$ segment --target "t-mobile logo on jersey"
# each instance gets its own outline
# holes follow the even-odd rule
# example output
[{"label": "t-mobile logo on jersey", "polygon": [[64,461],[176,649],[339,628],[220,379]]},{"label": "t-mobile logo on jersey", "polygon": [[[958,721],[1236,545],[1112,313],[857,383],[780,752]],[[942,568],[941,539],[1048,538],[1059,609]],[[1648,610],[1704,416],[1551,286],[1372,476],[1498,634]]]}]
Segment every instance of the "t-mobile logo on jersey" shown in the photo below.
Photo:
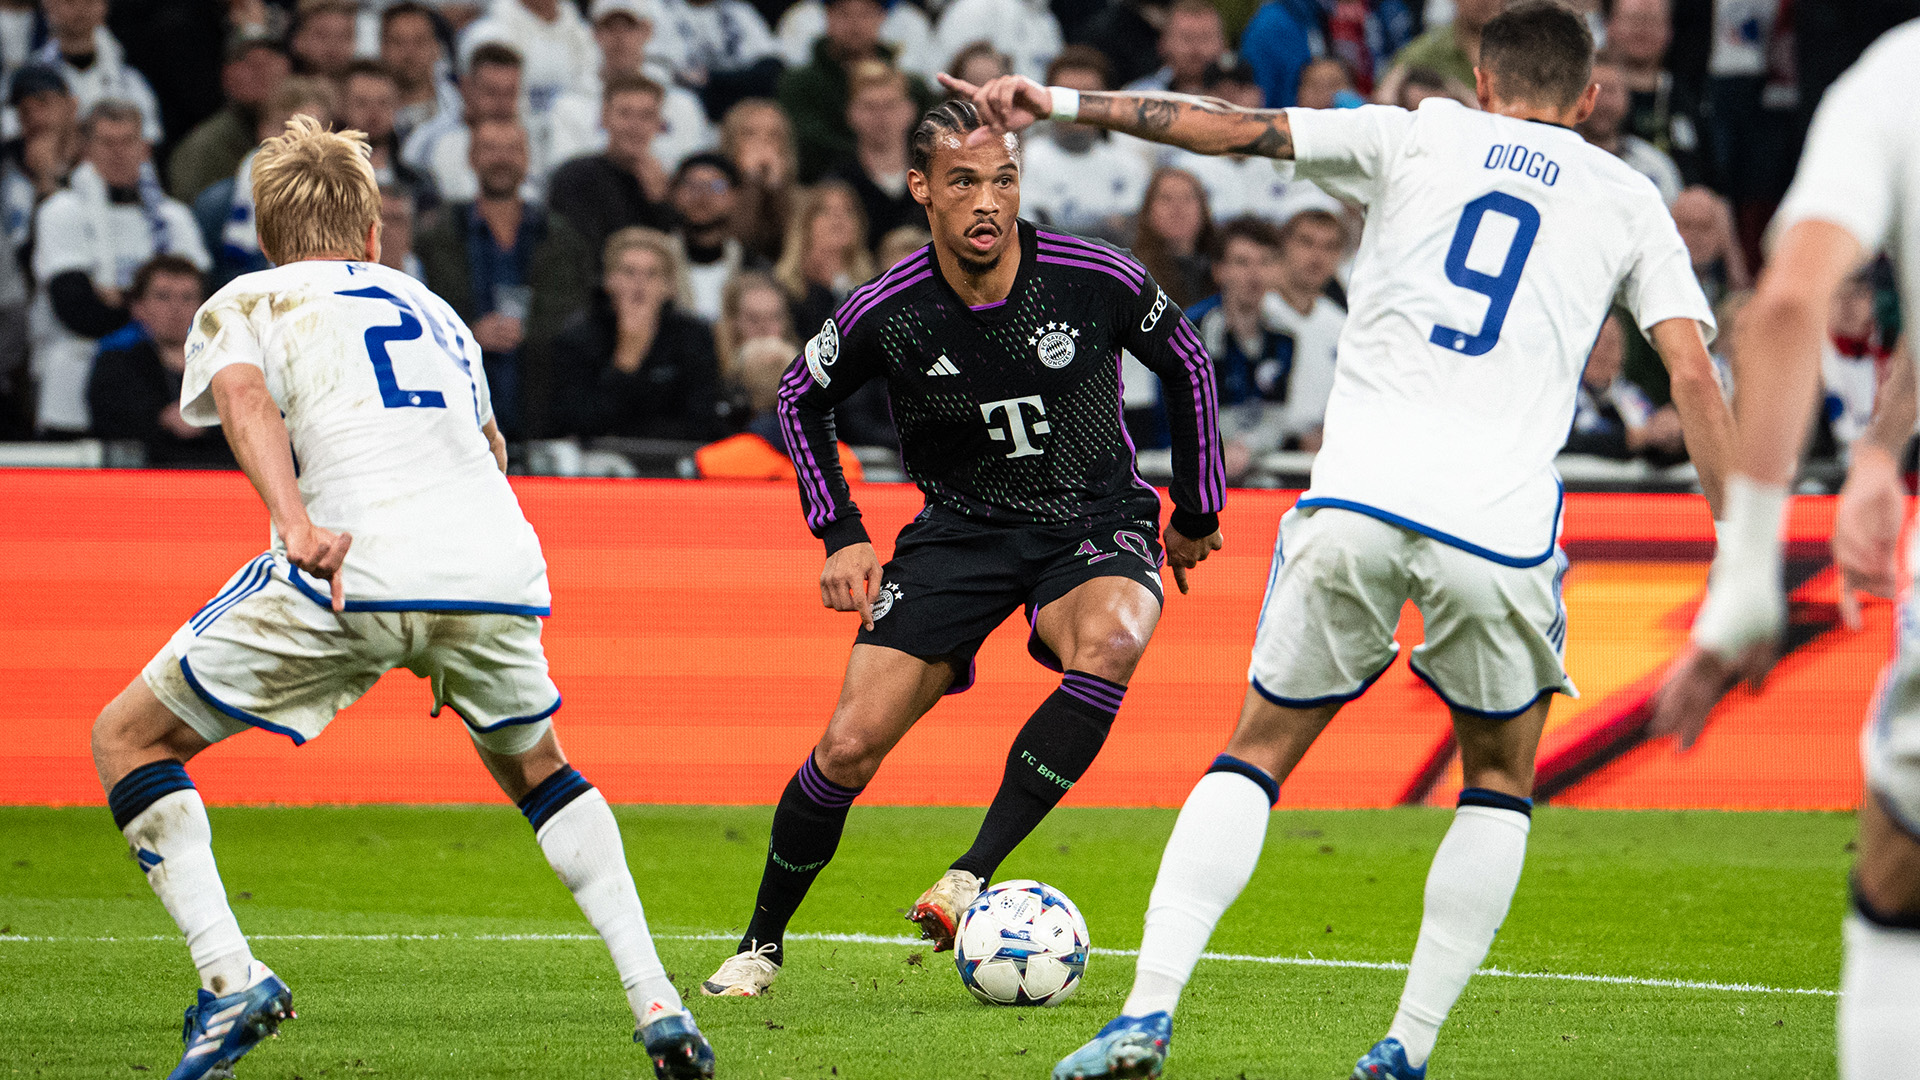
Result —
[{"label": "t-mobile logo on jersey", "polygon": [[[1015,448],[1004,457],[1011,458],[1040,455],[1045,452],[1029,442],[1029,435],[1047,434],[1050,428],[1043,399],[1037,395],[980,404],[983,419],[989,424],[988,436],[995,441],[1012,441]],[[1025,410],[1030,406],[1036,416],[1031,425],[1027,424]],[[1005,414],[1005,427],[998,426],[994,415],[997,411]]]}]

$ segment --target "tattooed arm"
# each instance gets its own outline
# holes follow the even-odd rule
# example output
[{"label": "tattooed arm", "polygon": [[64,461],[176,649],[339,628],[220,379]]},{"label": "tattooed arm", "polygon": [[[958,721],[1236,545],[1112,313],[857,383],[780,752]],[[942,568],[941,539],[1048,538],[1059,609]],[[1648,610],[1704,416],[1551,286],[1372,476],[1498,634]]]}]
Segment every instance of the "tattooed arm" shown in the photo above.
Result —
[{"label": "tattooed arm", "polygon": [[[1083,92],[1080,96],[1078,122],[1206,154],[1240,154],[1285,159],[1293,158],[1293,138],[1285,111],[1245,109],[1218,99],[1163,92]],[[939,79],[948,89],[971,98],[987,122],[998,130],[1019,130],[1050,115],[1053,103],[1050,90],[1022,76],[1003,76],[978,87],[942,74]]]}]

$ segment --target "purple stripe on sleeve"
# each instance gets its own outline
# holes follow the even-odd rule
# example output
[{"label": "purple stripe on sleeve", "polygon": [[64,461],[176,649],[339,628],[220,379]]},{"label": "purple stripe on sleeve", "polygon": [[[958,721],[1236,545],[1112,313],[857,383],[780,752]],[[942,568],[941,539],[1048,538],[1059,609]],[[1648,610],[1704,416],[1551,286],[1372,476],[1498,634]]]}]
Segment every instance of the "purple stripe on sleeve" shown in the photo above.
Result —
[{"label": "purple stripe on sleeve", "polygon": [[862,306],[847,315],[845,321],[840,324],[840,329],[843,334],[848,330],[865,314],[892,296],[932,276],[932,267],[925,267],[918,272],[896,283],[864,302]]},{"label": "purple stripe on sleeve", "polygon": [[777,414],[782,424],[790,455],[802,484],[807,522],[810,528],[817,528],[825,522],[833,507],[831,491],[807,441],[797,412],[796,401],[802,391],[802,380],[811,376],[797,364],[795,370],[790,372],[777,397]]},{"label": "purple stripe on sleeve", "polygon": [[835,322],[844,330],[844,320],[848,318],[850,312],[878,292],[905,275],[927,267],[926,261],[922,257],[929,249],[923,248],[903,259],[893,267],[867,283],[854,290],[834,313]]},{"label": "purple stripe on sleeve", "polygon": [[1140,294],[1141,286],[1114,267],[1104,263],[1065,258],[1041,252],[1037,257],[1039,262],[1068,266],[1103,272],[1122,282],[1136,295]]},{"label": "purple stripe on sleeve", "polygon": [[1068,255],[1106,263],[1115,267],[1137,282],[1144,283],[1146,275],[1144,269],[1124,258],[1106,249],[1087,244],[1059,244],[1041,240],[1038,246],[1040,252]]},{"label": "purple stripe on sleeve", "polygon": [[1143,266],[1128,255],[1105,245],[1076,235],[1043,230],[1038,230],[1038,237],[1044,242],[1074,247],[1096,253],[1136,273],[1144,276],[1146,272]]},{"label": "purple stripe on sleeve", "polygon": [[1169,340],[1175,351],[1185,362],[1194,399],[1193,404],[1200,455],[1199,472],[1201,508],[1203,512],[1217,511],[1223,501],[1224,477],[1216,449],[1219,441],[1217,418],[1210,416],[1206,406],[1207,398],[1214,393],[1214,375],[1208,355],[1186,324],[1182,322],[1177,325]]}]

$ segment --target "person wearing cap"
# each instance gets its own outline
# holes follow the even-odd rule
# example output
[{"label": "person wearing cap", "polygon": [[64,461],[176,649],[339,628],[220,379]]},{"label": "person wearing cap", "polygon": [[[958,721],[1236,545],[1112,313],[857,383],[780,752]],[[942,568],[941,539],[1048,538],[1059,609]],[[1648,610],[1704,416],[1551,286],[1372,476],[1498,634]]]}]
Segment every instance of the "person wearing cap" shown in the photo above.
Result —
[{"label": "person wearing cap", "polygon": [[168,188],[173,197],[190,204],[204,190],[224,178],[232,176],[257,143],[257,130],[263,105],[291,73],[291,60],[282,47],[270,37],[238,35],[229,47],[220,80],[227,104],[192,129],[175,149],[168,165]]},{"label": "person wearing cap", "polygon": [[1132,91],[1154,90],[1196,94],[1206,92],[1204,79],[1210,67],[1227,54],[1227,43],[1219,10],[1208,0],[1177,0],[1167,10],[1164,24],[1159,33],[1158,54],[1165,63],[1157,71],[1131,81],[1123,88]]},{"label": "person wearing cap", "polygon": [[124,47],[106,27],[108,0],[42,0],[50,37],[34,54],[34,60],[58,69],[75,98],[81,114],[89,112],[99,101],[125,101],[139,109],[142,120],[142,134],[149,143],[158,144],[165,137],[158,101],[145,77],[126,62]]},{"label": "person wearing cap", "polygon": [[63,187],[79,156],[77,104],[58,68],[31,62],[15,72],[7,98],[19,121],[20,135],[0,145],[0,213],[4,213],[4,229],[15,248],[26,244],[34,212],[41,200]]},{"label": "person wearing cap", "polygon": [[568,0],[494,0],[488,14],[468,27],[460,36],[459,53],[464,62],[470,60],[478,46],[489,42],[509,45],[521,55],[523,92],[530,124],[539,125],[563,94],[575,92],[591,95],[595,92],[594,78],[600,68],[600,54],[592,33],[576,4]]},{"label": "person wearing cap", "polygon": [[734,163],[721,153],[698,153],[686,159],[677,170],[671,192],[672,207],[679,221],[674,236],[686,275],[688,310],[711,323],[721,319],[725,284],[740,269],[767,269],[765,262],[748,252],[732,232],[733,216],[739,196],[740,174]]},{"label": "person wearing cap", "polygon": [[[778,100],[792,121],[800,155],[800,176],[804,183],[812,183],[854,155],[856,138],[848,123],[849,73],[855,65],[876,60],[892,66],[897,49],[879,39],[886,10],[880,0],[829,0],[826,7],[826,31],[814,44],[809,64],[788,70],[781,78]],[[931,107],[938,97],[916,76],[908,76],[908,95],[921,112]]]},{"label": "person wearing cap", "polygon": [[552,161],[565,162],[606,150],[612,135],[602,122],[609,86],[628,77],[643,75],[659,87],[660,95],[648,157],[659,164],[658,189],[649,193],[655,201],[664,199],[668,175],[687,155],[714,147],[718,135],[697,95],[673,82],[673,67],[654,46],[663,38],[654,31],[662,20],[657,0],[595,0],[590,10],[592,31],[599,55],[594,94],[567,92],[555,104],[549,116],[549,153]]}]

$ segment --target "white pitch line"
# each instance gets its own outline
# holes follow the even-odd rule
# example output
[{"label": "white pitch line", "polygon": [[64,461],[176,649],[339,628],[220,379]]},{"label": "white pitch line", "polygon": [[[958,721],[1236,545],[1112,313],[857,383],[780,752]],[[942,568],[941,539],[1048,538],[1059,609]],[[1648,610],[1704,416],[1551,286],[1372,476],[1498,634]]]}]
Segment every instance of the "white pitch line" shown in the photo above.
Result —
[{"label": "white pitch line", "polygon": [[[1820,988],[1778,987],[1762,984],[1540,971],[1518,971],[1486,966],[1475,973],[1481,977],[1561,981],[1666,989],[1837,997],[1837,990]],[[381,934],[248,934],[249,941],[385,942],[440,941],[511,942],[565,942],[601,940],[597,934],[567,933],[539,933],[417,934],[393,933]],[[1201,959],[1225,962],[1402,972],[1408,969],[1407,962],[1357,960],[1206,952]],[[802,932],[787,935],[788,940],[848,944],[911,946],[924,943],[912,936],[855,933]],[[178,942],[178,935],[123,937],[0,935],[0,943],[70,943],[111,944],[137,942]],[[735,934],[715,932],[653,935],[657,940],[678,941],[734,940]],[[1096,955],[1137,958],[1139,951],[1095,947],[1090,951]]]}]

